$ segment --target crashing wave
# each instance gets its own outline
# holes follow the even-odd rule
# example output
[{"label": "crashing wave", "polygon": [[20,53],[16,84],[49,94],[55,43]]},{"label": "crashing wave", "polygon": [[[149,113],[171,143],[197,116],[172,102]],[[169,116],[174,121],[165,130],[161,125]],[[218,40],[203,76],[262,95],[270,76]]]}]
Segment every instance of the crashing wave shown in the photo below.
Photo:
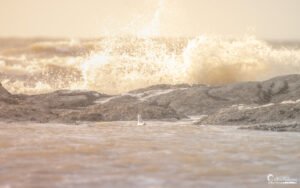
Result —
[{"label": "crashing wave", "polygon": [[[5,80],[3,84],[12,92],[38,93],[51,91],[59,89],[69,89],[78,88],[98,91],[111,94],[123,93],[127,91],[158,84],[179,84],[183,83],[194,84],[208,84],[212,85],[244,81],[258,81],[281,75],[300,73],[300,49],[274,48],[269,44],[252,36],[246,36],[239,38],[230,38],[218,36],[200,36],[196,38],[158,38],[126,36],[128,37],[108,37],[95,40],[80,41],[76,43],[53,41],[47,41],[35,43],[30,43],[25,47],[20,45],[20,49],[33,48],[38,51],[42,50],[46,55],[41,56],[39,52],[34,53],[22,50],[16,54],[5,54],[5,49],[0,52],[1,79]],[[70,53],[65,57],[58,54]],[[13,48],[18,49],[18,45]]]}]

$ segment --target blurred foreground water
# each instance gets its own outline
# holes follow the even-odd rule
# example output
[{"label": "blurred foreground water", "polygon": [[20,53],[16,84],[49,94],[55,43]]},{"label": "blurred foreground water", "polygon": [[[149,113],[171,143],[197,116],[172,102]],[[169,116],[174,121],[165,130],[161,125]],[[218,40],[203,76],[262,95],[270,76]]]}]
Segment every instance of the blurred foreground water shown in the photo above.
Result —
[{"label": "blurred foreground water", "polygon": [[0,123],[0,187],[100,187],[212,187],[231,187],[235,186],[244,187],[252,186],[267,187],[267,175],[271,173],[277,176],[288,176],[299,180],[300,168],[299,157],[300,133],[283,133],[240,130],[235,127],[219,126],[195,126],[187,122],[148,122],[146,126],[136,126],[136,122],[112,122],[104,123],[73,125],[53,124],[13,123]]}]

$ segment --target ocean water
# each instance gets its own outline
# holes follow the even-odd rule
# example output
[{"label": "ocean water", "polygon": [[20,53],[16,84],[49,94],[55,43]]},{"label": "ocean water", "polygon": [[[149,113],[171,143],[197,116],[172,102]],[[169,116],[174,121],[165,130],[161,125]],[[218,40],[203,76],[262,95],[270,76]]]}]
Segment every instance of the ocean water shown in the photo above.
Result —
[{"label": "ocean water", "polygon": [[0,80],[4,86],[14,93],[23,93],[30,94],[50,92],[59,89],[78,89],[93,90],[110,94],[116,94],[139,88],[157,84],[179,84],[183,83],[194,84],[219,84],[246,81],[262,80],[281,75],[300,73],[300,57],[299,42],[269,42],[260,40],[253,36],[246,35],[243,37],[233,38],[218,36],[200,36],[193,38],[174,38],[125,36],[105,37],[94,39],[61,39],[35,38],[29,39],[23,38],[0,38]]},{"label": "ocean water", "polygon": [[300,135],[296,133],[280,132],[269,132],[240,130],[236,127],[216,126],[196,126],[188,122],[147,122],[147,126],[137,126],[135,122],[128,122],[92,123],[76,125],[48,124],[20,123],[0,123],[0,187],[6,188],[13,187],[118,187],[126,188],[135,187],[173,187],[268,187],[267,175],[272,174],[277,177],[287,177],[299,180],[300,168],[299,160],[300,156],[299,146],[300,142]]},{"label": "ocean water", "polygon": [[[264,187],[268,186],[267,175],[272,174],[276,177],[287,177],[300,179],[299,147],[300,137],[299,133],[283,133],[240,130],[236,127],[216,126],[196,126],[189,122],[160,122],[147,122],[147,126],[136,126],[136,122],[83,123],[78,125],[21,123],[10,123],[0,122],[0,188],[21,187],[147,187],[234,187]],[[106,37],[95,39],[60,39],[38,38],[33,39],[11,38],[0,38],[0,82],[12,93],[32,94],[49,92],[60,89],[77,89],[92,90],[109,94],[117,94],[156,84],[219,84],[243,81],[262,80],[281,75],[300,73],[300,53],[299,42],[279,43],[263,41],[251,36],[246,36],[239,38],[228,38],[217,36],[201,36],[193,38],[163,38],[124,36],[122,37]]]}]

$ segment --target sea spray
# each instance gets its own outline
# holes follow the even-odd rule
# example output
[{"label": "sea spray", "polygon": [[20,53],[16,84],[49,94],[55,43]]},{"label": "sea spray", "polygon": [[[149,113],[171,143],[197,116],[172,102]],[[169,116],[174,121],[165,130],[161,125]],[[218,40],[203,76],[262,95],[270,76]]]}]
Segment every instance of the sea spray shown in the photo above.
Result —
[{"label": "sea spray", "polygon": [[[5,87],[14,93],[41,93],[61,89],[79,89],[94,90],[105,93],[116,94],[139,88],[157,84],[179,84],[183,83],[194,84],[219,84],[246,81],[255,81],[267,79],[275,76],[300,73],[300,50],[295,48],[291,49],[284,46],[275,48],[267,42],[258,39],[253,36],[246,36],[238,38],[233,38],[218,36],[204,36],[193,38],[169,38],[126,36],[118,37],[107,37],[99,39],[74,42],[50,40],[36,43],[32,42],[25,46],[15,46],[11,49],[2,50],[0,55],[1,79]],[[33,47],[35,45],[35,50],[27,50]],[[42,47],[36,51],[38,45]]]}]

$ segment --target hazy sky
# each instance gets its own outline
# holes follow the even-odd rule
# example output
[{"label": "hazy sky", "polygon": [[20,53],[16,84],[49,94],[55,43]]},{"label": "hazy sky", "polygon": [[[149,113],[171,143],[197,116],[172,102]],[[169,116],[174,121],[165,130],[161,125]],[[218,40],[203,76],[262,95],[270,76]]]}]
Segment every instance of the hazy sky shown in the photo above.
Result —
[{"label": "hazy sky", "polygon": [[0,0],[0,36],[50,36],[54,37],[58,36],[75,37],[98,37],[102,35],[125,33],[140,33],[150,29],[154,33],[166,36],[174,35],[187,36],[192,36],[200,34],[241,35],[248,33],[255,33],[259,38],[276,39],[300,39],[300,0]]}]

